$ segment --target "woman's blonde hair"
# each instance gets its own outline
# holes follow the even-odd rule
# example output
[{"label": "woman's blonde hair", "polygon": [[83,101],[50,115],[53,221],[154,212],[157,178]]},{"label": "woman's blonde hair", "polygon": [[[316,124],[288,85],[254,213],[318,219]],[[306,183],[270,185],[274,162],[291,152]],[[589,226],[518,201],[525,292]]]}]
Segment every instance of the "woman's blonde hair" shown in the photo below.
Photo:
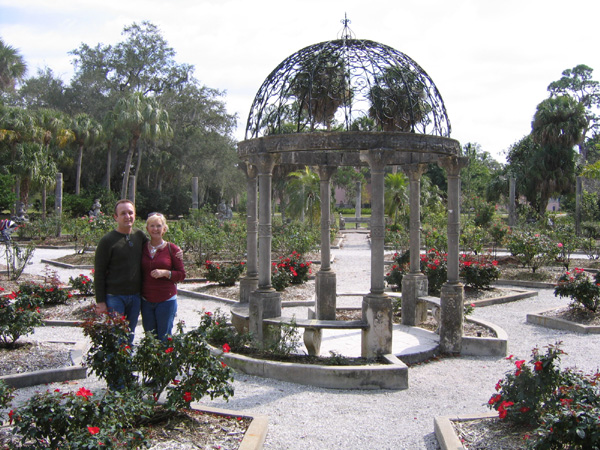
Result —
[{"label": "woman's blonde hair", "polygon": [[167,232],[169,228],[164,215],[160,213],[155,212],[150,214],[149,213],[146,223],[146,228],[152,222],[156,222],[154,221],[158,220],[162,223],[163,227],[165,230],[165,232]]}]

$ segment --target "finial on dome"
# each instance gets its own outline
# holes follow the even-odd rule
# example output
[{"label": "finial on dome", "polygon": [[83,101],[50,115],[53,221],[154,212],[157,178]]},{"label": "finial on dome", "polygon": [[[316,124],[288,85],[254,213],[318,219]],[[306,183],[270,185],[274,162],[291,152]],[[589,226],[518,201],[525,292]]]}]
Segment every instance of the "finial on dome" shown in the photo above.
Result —
[{"label": "finial on dome", "polygon": [[353,31],[349,28],[349,24],[351,23],[351,20],[347,18],[347,14],[345,12],[345,18],[340,21],[344,26],[343,31],[342,29],[340,38],[345,40],[348,39],[354,39],[355,35]]}]

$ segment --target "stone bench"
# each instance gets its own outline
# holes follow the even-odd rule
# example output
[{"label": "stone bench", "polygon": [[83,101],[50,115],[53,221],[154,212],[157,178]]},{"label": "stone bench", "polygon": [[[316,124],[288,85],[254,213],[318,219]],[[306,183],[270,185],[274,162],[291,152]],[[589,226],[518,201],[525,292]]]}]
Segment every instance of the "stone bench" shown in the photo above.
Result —
[{"label": "stone bench", "polygon": [[293,319],[288,317],[276,317],[262,320],[264,324],[279,326],[282,324],[287,324],[291,325],[293,321],[296,326],[304,329],[303,340],[309,355],[317,357],[320,353],[320,349],[323,329],[334,329],[338,330],[351,329],[366,329],[369,327],[368,323],[361,320],[346,321],[340,320],[297,319]]},{"label": "stone bench", "polygon": [[340,220],[340,227],[339,225],[340,230],[344,230],[345,228],[345,224],[348,223],[356,223],[355,227],[358,228],[360,223],[365,223],[370,224],[370,217],[341,217]]}]

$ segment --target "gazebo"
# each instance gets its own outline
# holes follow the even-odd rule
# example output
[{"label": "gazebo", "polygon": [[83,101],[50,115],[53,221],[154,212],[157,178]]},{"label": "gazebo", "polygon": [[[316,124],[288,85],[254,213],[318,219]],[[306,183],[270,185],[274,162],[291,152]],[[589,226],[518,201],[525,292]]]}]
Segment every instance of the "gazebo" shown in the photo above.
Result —
[{"label": "gazebo", "polygon": [[240,308],[247,308],[249,329],[259,341],[268,339],[264,320],[281,317],[281,297],[271,286],[272,200],[272,174],[275,166],[291,164],[315,167],[320,179],[321,207],[321,265],[316,277],[315,323],[336,320],[336,275],[330,264],[330,195],[332,174],[341,166],[369,166],[371,173],[371,256],[370,291],[362,300],[362,357],[392,353],[392,300],[384,291],[384,179],[386,166],[396,166],[408,176],[410,191],[410,272],[402,280],[402,321],[404,325],[415,326],[427,307],[418,299],[427,295],[427,279],[420,269],[420,179],[429,164],[437,163],[445,170],[448,178],[448,279],[441,291],[440,351],[447,353],[460,353],[463,323],[463,286],[459,281],[459,244],[460,190],[459,173],[464,164],[458,141],[450,138],[451,127],[442,98],[431,78],[413,59],[391,47],[372,41],[355,39],[346,19],[339,39],[306,47],[282,61],[270,74],[257,92],[248,117],[244,141],[238,143],[238,155],[243,162],[247,179],[247,274],[240,282]]}]

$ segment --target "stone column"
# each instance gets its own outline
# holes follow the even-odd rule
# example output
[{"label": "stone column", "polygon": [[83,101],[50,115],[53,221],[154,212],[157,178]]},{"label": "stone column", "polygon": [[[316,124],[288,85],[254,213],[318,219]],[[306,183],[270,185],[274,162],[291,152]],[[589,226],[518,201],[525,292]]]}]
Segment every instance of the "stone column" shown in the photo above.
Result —
[{"label": "stone column", "polygon": [[[356,184],[356,198],[355,203],[356,201],[355,212],[355,218],[361,218],[362,210],[361,212],[362,206],[362,185],[361,181],[357,181]],[[356,230],[360,227],[360,223],[356,221],[355,226]]]},{"label": "stone column", "polygon": [[508,209],[509,213],[508,222],[509,227],[513,228],[516,224],[516,181],[514,177],[509,177],[509,202]]},{"label": "stone column", "polygon": [[192,180],[192,209],[197,210],[199,207],[198,194],[199,196],[198,189],[198,177],[193,177]]},{"label": "stone column", "polygon": [[448,277],[447,281],[441,288],[440,351],[447,354],[456,354],[461,352],[462,345],[464,306],[464,287],[459,280],[459,244],[460,222],[460,170],[467,165],[468,161],[467,157],[445,157],[440,159],[439,164],[446,171],[448,182],[448,246],[447,265]]},{"label": "stone column", "polygon": [[392,352],[392,301],[384,292],[384,234],[385,230],[384,211],[384,171],[387,161],[386,151],[376,150],[361,152],[361,159],[368,162],[371,172],[371,286],[370,293],[362,299],[362,317],[370,327],[362,332],[361,355],[368,358]]},{"label": "stone column", "polygon": [[62,216],[63,184],[63,173],[57,173],[56,176],[55,201],[55,215],[57,219],[56,237],[60,237],[61,235],[62,228],[61,224],[62,220]]},{"label": "stone column", "polygon": [[257,166],[249,163],[241,166],[246,175],[247,187],[247,250],[246,275],[240,281],[240,303],[249,303],[250,294],[258,288],[258,253],[257,249],[258,225],[257,192]]},{"label": "stone column", "polygon": [[331,196],[331,177],[337,168],[333,166],[319,166],[318,171],[320,179],[321,219],[320,225],[321,237],[321,264],[319,272],[316,275],[316,317],[320,320],[335,320],[336,316],[336,274],[332,271],[330,262],[331,258],[330,250]]},{"label": "stone column", "polygon": [[281,317],[281,302],[280,293],[271,287],[271,252],[272,234],[271,211],[272,172],[275,162],[273,155],[266,154],[260,156],[257,162],[259,194],[259,213],[258,236],[259,244],[258,289],[252,292],[249,299],[249,330],[259,342],[263,343],[271,339],[267,332],[267,327],[263,327],[263,318]]},{"label": "stone column", "polygon": [[427,277],[420,271],[420,237],[421,233],[420,210],[420,183],[421,177],[427,168],[427,164],[412,164],[403,167],[403,170],[409,179],[410,225],[410,254],[409,273],[404,276],[402,280],[402,324],[410,326],[414,326],[426,318],[427,310],[425,304],[419,302],[418,297],[428,295],[428,282]]}]

